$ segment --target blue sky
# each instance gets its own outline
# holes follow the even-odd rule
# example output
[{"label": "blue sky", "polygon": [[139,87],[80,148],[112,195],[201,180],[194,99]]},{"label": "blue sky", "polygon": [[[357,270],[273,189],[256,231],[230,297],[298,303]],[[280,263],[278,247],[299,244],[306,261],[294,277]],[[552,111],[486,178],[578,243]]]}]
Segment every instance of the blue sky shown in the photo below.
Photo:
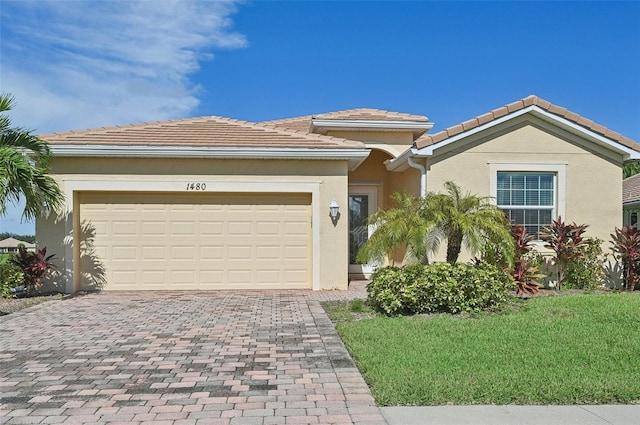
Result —
[{"label": "blue sky", "polygon": [[[533,93],[640,142],[640,2],[251,2],[191,1],[3,0],[0,12],[0,90],[15,94],[18,104],[11,115],[14,123],[41,133],[203,115],[217,115],[252,121],[268,120],[359,107],[369,107],[426,115],[436,123],[432,133]],[[16,208],[0,220],[0,231],[33,233],[33,223],[21,223]]]}]

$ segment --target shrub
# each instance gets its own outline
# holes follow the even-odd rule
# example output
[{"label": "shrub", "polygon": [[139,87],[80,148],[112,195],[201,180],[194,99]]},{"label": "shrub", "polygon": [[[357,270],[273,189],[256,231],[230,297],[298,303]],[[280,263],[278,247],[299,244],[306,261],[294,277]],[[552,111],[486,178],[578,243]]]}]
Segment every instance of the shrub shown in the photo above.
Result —
[{"label": "shrub", "polygon": [[15,294],[10,291],[13,288],[23,285],[24,280],[24,276],[20,268],[6,259],[2,258],[0,261],[0,296],[4,298],[13,298]]},{"label": "shrub", "polygon": [[442,262],[429,265],[410,265],[402,268],[388,267],[378,269],[372,276],[371,281],[367,287],[369,302],[373,307],[389,315],[443,312],[449,313],[474,312],[498,307],[507,301],[513,284],[509,275],[502,270],[486,263],[475,265],[459,263],[454,264]]},{"label": "shrub", "polygon": [[536,237],[527,233],[524,226],[514,226],[512,229],[512,235],[515,245],[515,250],[514,263],[511,275],[514,280],[515,286],[515,291],[517,296],[532,295],[539,291],[540,284],[537,280],[544,276],[539,273],[538,263],[531,258],[532,247],[531,244]]},{"label": "shrub", "polygon": [[582,256],[582,253],[585,242],[583,235],[588,225],[579,225],[575,223],[568,224],[563,221],[561,216],[552,221],[551,225],[545,227],[541,235],[543,240],[547,243],[545,247],[553,250],[555,255],[554,258],[557,279],[556,290],[561,290],[566,278],[566,271],[568,263]]},{"label": "shrub", "polygon": [[615,228],[615,233],[611,234],[613,247],[612,248],[615,258],[620,261],[623,267],[624,283],[625,287],[630,291],[634,290],[635,286],[640,280],[640,233],[634,224],[620,228]]},{"label": "shrub", "polygon": [[33,295],[36,289],[41,286],[41,279],[47,275],[48,273],[56,268],[52,262],[54,255],[46,256],[46,248],[42,248],[36,252],[30,252],[25,249],[24,246],[20,246],[17,253],[8,261],[21,269],[24,276],[23,280],[27,295]]},{"label": "shrub", "polygon": [[603,241],[597,238],[587,238],[584,245],[580,249],[580,255],[575,258],[569,260],[566,265],[564,289],[594,289],[602,286],[606,278],[606,269],[604,263],[606,259],[601,245]]}]

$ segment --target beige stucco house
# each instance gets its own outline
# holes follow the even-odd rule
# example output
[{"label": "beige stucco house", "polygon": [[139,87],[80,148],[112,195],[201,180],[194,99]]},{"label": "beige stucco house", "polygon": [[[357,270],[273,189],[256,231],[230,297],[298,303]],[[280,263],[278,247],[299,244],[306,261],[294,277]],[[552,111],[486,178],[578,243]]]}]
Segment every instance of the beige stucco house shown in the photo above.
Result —
[{"label": "beige stucco house", "polygon": [[640,159],[640,145],[587,119],[532,95],[440,132],[428,134],[434,124],[425,116],[370,109],[356,109],[253,124],[215,116],[42,135],[51,145],[54,156],[53,173],[67,197],[65,215],[36,221],[38,242],[61,260],[61,284],[66,292],[101,287],[106,290],[269,289],[273,288],[346,289],[350,277],[370,273],[371,265],[355,264],[354,255],[373,230],[366,223],[367,216],[388,205],[391,193],[405,189],[417,194],[441,190],[444,182],[451,179],[470,192],[494,197],[515,223],[525,225],[533,233],[559,215],[569,221],[589,224],[589,234],[605,239],[622,221],[622,166],[625,160]]},{"label": "beige stucco house", "polygon": [[15,239],[15,238],[10,237],[0,240],[0,254],[13,253],[18,252],[19,246],[24,246],[26,250],[31,252],[35,252],[36,248],[35,244]]}]

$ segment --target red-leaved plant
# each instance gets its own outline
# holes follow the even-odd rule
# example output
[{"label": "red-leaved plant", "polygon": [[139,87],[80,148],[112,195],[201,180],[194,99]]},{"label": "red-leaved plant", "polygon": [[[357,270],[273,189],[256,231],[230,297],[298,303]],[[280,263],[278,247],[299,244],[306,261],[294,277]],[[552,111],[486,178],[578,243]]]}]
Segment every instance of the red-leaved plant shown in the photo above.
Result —
[{"label": "red-leaved plant", "polygon": [[32,295],[38,287],[42,284],[41,279],[47,275],[51,271],[57,268],[52,262],[54,255],[46,256],[46,248],[42,248],[36,252],[27,251],[24,246],[19,246],[18,251],[9,261],[21,268],[24,278],[25,289],[28,295]]},{"label": "red-leaved plant", "polygon": [[524,226],[517,225],[512,228],[511,233],[514,240],[515,247],[514,266],[512,272],[512,277],[514,278],[516,289],[516,295],[520,297],[532,295],[539,291],[540,285],[536,280],[543,276],[537,272],[539,272],[537,265],[533,264],[527,256],[532,249],[531,244],[535,237],[527,233]]},{"label": "red-leaved plant", "polygon": [[629,291],[633,291],[636,285],[640,280],[640,232],[635,225],[624,226],[620,229],[615,227],[615,233],[611,234],[614,254],[617,259],[623,264],[624,284]]},{"label": "red-leaved plant", "polygon": [[556,268],[557,280],[556,290],[561,291],[565,278],[565,269],[567,264],[570,260],[578,258],[583,255],[583,248],[586,244],[586,240],[582,237],[588,226],[583,224],[578,225],[574,222],[569,224],[563,222],[560,216],[556,220],[552,221],[551,225],[545,227],[543,232],[541,232],[542,239],[547,243],[545,247],[553,250],[555,254],[554,259]]}]

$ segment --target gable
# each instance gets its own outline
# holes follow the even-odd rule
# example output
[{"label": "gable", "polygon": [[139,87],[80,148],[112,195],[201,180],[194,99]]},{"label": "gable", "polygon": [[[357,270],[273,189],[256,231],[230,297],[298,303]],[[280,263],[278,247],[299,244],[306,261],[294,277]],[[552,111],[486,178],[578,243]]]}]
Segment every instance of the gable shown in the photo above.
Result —
[{"label": "gable", "polygon": [[537,161],[556,161],[560,158],[571,158],[574,162],[581,155],[592,155],[599,159],[613,164],[618,167],[622,166],[623,154],[603,147],[577,135],[530,115],[524,115],[484,130],[452,143],[446,144],[434,149],[429,159],[429,163],[433,164],[456,155],[474,155],[487,161],[503,158],[511,160],[519,158],[533,158]]},{"label": "gable", "polygon": [[636,142],[566,109],[552,104],[535,96],[530,96],[516,102],[506,105],[474,118],[431,135],[424,135],[417,140],[414,145],[414,152],[419,156],[432,156],[435,151],[451,144],[463,145],[475,141],[478,134],[490,131],[495,127],[503,127],[516,124],[522,117],[532,120],[536,119],[540,122],[545,122],[550,131],[562,132],[573,135],[587,143],[593,145],[593,150],[604,149],[621,156],[623,160],[640,159],[640,146]]}]

